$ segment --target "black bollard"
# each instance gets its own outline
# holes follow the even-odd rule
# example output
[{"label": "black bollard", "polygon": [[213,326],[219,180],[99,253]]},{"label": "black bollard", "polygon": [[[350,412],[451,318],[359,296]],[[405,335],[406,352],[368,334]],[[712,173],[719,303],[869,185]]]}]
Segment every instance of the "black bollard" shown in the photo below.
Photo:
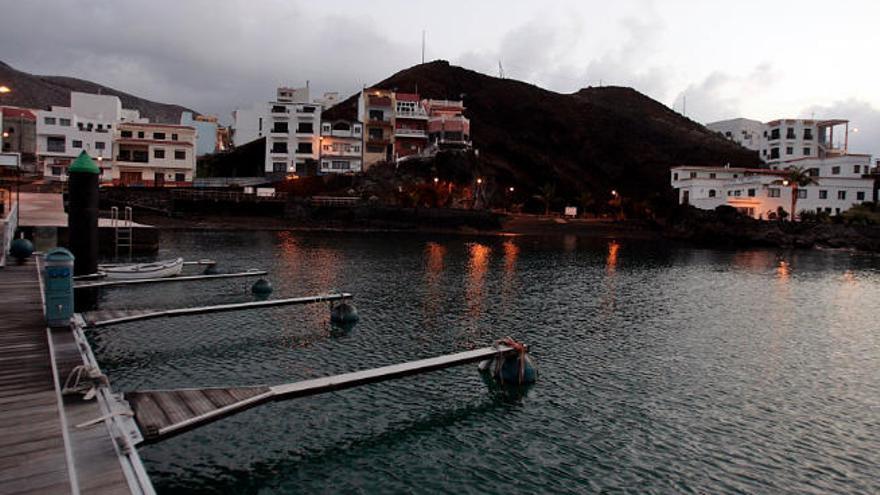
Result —
[{"label": "black bollard", "polygon": [[98,185],[100,169],[84,150],[69,168],[69,198],[68,223],[69,247],[75,258],[74,275],[85,275],[97,273],[98,247]]}]

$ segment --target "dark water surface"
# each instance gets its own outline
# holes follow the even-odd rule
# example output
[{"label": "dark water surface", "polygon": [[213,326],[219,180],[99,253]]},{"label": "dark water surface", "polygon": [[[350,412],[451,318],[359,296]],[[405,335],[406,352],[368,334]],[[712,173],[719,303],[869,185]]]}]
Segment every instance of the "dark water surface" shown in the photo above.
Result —
[{"label": "dark water surface", "polygon": [[[349,334],[331,329],[326,304],[147,321],[100,329],[91,335],[99,361],[117,390],[281,383],[439,355],[483,345],[508,334],[531,345],[540,371],[539,383],[519,400],[490,391],[472,365],[326,395],[263,406],[140,450],[159,493],[533,493],[537,492],[774,493],[879,493],[880,482],[880,258],[839,252],[712,251],[637,242],[557,238],[454,238],[387,235],[216,232],[163,234],[162,257],[216,258],[226,270],[260,267],[268,268],[276,297],[308,295],[336,288],[354,293],[362,320]],[[234,280],[106,290],[101,307],[175,307],[249,300],[249,280]]]}]

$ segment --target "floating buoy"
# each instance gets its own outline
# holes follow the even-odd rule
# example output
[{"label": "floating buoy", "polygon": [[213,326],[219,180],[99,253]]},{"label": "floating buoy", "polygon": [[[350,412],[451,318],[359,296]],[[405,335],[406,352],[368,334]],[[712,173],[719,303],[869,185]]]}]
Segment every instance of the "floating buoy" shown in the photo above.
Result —
[{"label": "floating buoy", "polygon": [[357,309],[352,303],[342,302],[341,303],[331,306],[331,314],[330,316],[331,322],[339,324],[351,324],[357,322],[359,319],[359,315]]},{"label": "floating buoy", "polygon": [[537,376],[537,370],[533,360],[528,353],[525,345],[514,340],[508,337],[495,343],[497,345],[504,345],[514,348],[517,352],[502,356],[498,356],[488,361],[481,363],[480,367],[481,371],[489,372],[495,381],[503,385],[523,385],[535,383]]},{"label": "floating buoy", "polygon": [[34,251],[34,245],[27,239],[23,238],[19,238],[12,241],[10,248],[10,254],[19,261],[22,261],[30,257]]},{"label": "floating buoy", "polygon": [[271,293],[273,290],[272,284],[268,281],[261,278],[253,284],[251,289],[253,294],[260,296],[265,296]]}]

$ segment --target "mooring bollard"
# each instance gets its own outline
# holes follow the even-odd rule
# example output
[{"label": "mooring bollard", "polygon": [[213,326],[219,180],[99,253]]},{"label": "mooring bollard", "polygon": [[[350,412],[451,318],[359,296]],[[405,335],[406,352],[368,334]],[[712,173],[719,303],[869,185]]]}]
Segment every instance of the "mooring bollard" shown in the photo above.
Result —
[{"label": "mooring bollard", "polygon": [[53,327],[68,327],[74,311],[74,298],[73,275],[75,260],[71,252],[63,248],[56,248],[49,251],[45,256],[44,280],[45,310],[48,326]]},{"label": "mooring bollard", "polygon": [[69,244],[70,250],[75,258],[74,275],[89,275],[97,272],[98,246],[98,184],[100,169],[84,150],[68,169],[69,175],[69,197],[68,228]]}]

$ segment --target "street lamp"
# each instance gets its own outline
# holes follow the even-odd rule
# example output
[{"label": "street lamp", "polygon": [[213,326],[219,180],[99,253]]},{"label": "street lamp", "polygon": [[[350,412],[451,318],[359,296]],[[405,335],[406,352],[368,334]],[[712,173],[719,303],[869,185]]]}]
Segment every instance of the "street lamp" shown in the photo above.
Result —
[{"label": "street lamp", "polygon": [[476,182],[478,185],[482,184],[482,178],[477,178]]},{"label": "street lamp", "polygon": [[512,186],[510,187],[509,188],[509,192],[514,192],[515,188]]},{"label": "street lamp", "polygon": [[439,183],[439,178],[437,177],[436,176],[433,180],[433,181],[435,185]]}]

